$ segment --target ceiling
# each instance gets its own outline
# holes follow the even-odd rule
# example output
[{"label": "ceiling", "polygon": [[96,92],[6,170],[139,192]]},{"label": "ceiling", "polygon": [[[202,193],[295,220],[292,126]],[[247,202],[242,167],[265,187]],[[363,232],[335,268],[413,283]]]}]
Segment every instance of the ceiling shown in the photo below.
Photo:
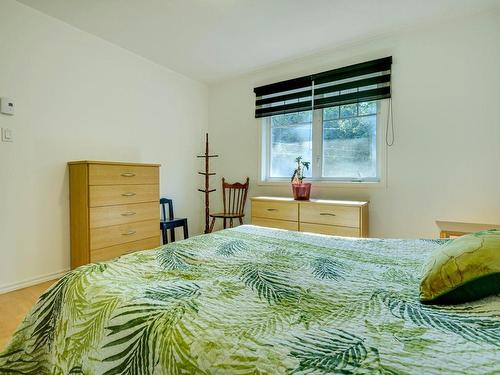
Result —
[{"label": "ceiling", "polygon": [[464,16],[500,5],[500,0],[273,0],[17,0],[20,2],[131,51],[182,74],[204,82],[214,82],[261,68],[274,63],[291,59],[378,35],[396,32],[402,28],[453,17]]}]

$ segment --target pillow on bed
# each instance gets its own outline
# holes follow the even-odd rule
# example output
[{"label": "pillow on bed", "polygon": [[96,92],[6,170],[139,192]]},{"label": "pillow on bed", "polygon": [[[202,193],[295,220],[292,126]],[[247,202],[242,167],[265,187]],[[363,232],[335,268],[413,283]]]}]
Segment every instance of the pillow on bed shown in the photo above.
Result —
[{"label": "pillow on bed", "polygon": [[439,247],[432,253],[424,271],[420,286],[420,299],[423,303],[450,304],[461,303],[482,298],[492,294],[500,293],[500,229],[493,229],[463,236],[452,240]]}]

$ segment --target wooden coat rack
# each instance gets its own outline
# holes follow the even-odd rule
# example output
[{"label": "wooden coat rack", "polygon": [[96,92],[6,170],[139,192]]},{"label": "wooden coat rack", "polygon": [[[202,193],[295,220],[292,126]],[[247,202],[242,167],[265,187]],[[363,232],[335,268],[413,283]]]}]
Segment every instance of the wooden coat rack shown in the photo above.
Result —
[{"label": "wooden coat rack", "polygon": [[209,207],[209,194],[216,191],[216,189],[210,189],[209,186],[210,180],[209,182],[209,177],[214,175],[217,173],[210,172],[209,165],[209,159],[218,157],[218,155],[210,155],[209,150],[208,133],[206,133],[205,142],[205,151],[204,155],[198,155],[197,158],[205,158],[205,172],[198,172],[198,174],[205,176],[205,185],[204,189],[197,189],[205,194],[205,228],[204,233],[209,233],[209,216],[210,212]]}]

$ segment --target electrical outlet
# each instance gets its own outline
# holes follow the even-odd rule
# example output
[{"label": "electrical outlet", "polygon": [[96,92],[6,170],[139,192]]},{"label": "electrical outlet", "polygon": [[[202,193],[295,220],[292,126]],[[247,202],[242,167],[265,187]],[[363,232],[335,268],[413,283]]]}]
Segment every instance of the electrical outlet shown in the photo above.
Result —
[{"label": "electrical outlet", "polygon": [[13,133],[11,129],[7,128],[2,128],[1,131],[1,140],[4,142],[13,142]]},{"label": "electrical outlet", "polygon": [[1,97],[0,100],[0,112],[3,114],[10,115],[14,115],[14,104],[15,106],[13,99],[6,97]]}]

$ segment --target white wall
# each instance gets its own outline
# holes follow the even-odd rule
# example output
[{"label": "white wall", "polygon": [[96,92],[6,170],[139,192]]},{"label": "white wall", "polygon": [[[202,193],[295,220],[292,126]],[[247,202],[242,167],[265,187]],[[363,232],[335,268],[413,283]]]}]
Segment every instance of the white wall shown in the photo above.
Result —
[{"label": "white wall", "polygon": [[11,0],[1,0],[0,5],[0,95],[14,98],[17,106],[15,116],[0,115],[0,127],[10,127],[14,133],[14,143],[0,143],[0,290],[62,271],[69,267],[69,205],[67,160],[87,159],[161,163],[161,193],[174,198],[177,215],[188,217],[192,235],[201,231],[201,195],[195,191],[200,181],[196,173],[200,163],[194,156],[202,150],[203,136],[207,126],[208,99],[205,85],[198,83],[93,36]]},{"label": "white wall", "polygon": [[253,87],[389,55],[393,55],[393,105],[396,130],[396,143],[388,152],[388,186],[381,188],[313,188],[313,196],[338,199],[366,199],[370,201],[370,230],[373,237],[435,237],[438,233],[435,220],[443,219],[500,224],[500,10],[450,22],[446,24],[422,27],[418,30],[403,31],[396,36],[380,38],[279,65],[211,86],[209,94],[209,129],[215,151],[222,156],[216,166],[217,172],[232,180],[241,180],[248,174],[253,184],[249,195],[290,195],[290,187],[257,186],[259,164],[259,131],[260,121],[253,118],[254,100]]},{"label": "white wall", "polygon": [[[394,58],[393,72],[394,114],[396,122],[396,143],[389,151],[388,188],[314,188],[313,196],[344,199],[369,199],[372,236],[389,237],[436,236],[435,219],[445,219],[484,222],[500,222],[500,25],[500,12],[486,14],[335,50],[269,68],[211,86],[209,90],[203,85],[11,0],[3,0],[0,4],[0,95],[14,98],[17,106],[15,116],[0,115],[0,127],[10,127],[14,133],[14,143],[0,143],[0,291],[59,273],[69,267],[69,214],[67,161],[80,159],[113,160],[162,163],[161,192],[174,198],[178,215],[188,216],[192,235],[202,230],[202,196],[195,191],[201,180],[196,173],[201,163],[193,156],[201,151],[204,131],[209,127],[214,151],[222,156],[213,164],[218,176],[212,182],[218,185],[221,174],[232,180],[241,180],[248,174],[252,180],[251,195],[289,195],[289,187],[257,186],[260,121],[253,119],[254,103],[253,87],[391,54]],[[221,197],[214,194],[212,200],[214,210]]]}]

